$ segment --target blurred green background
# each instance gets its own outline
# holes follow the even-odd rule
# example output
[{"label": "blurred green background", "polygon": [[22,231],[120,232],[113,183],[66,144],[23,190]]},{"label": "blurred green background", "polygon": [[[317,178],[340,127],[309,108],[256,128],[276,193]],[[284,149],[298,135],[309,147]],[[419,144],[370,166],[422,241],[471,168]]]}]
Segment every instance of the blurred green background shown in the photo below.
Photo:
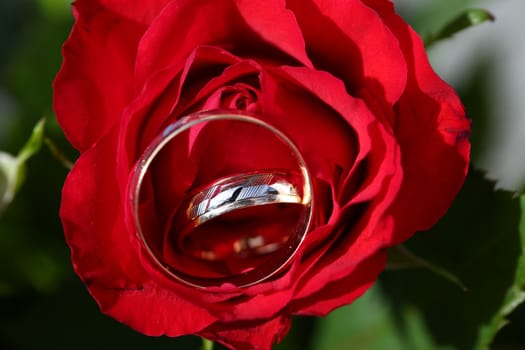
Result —
[{"label": "blurred green background", "polygon": [[[499,327],[505,314],[525,298],[522,266],[524,241],[518,230],[521,211],[518,200],[510,193],[496,192],[480,173],[473,171],[453,208],[432,232],[419,234],[406,245],[412,252],[456,275],[466,287],[467,291],[428,269],[390,269],[383,273],[377,286],[351,306],[340,309],[324,319],[296,318],[291,333],[277,349],[337,350],[342,349],[386,350],[419,349],[483,349]],[[199,349],[200,339],[190,336],[177,339],[144,337],[102,314],[72,270],[58,215],[61,186],[68,171],[45,149],[28,162],[27,180],[12,203],[0,217],[0,349],[112,349],[117,346],[129,349]],[[465,7],[482,7],[490,9],[497,17],[497,22],[470,29],[433,47],[429,52],[436,70],[459,90],[475,129],[472,137],[474,168],[485,170],[501,187],[511,190],[519,189],[525,178],[525,131],[524,112],[525,70],[520,63],[525,61],[525,30],[520,25],[525,10],[524,1],[397,0],[396,7],[421,35],[432,34]],[[71,160],[77,157],[53,119],[51,83],[61,64],[61,47],[73,23],[68,0],[0,0],[0,149],[15,155],[30,135],[33,125],[43,116],[47,117],[46,133]],[[522,305],[512,312],[509,323],[493,341],[492,349],[525,349],[525,309]]]}]

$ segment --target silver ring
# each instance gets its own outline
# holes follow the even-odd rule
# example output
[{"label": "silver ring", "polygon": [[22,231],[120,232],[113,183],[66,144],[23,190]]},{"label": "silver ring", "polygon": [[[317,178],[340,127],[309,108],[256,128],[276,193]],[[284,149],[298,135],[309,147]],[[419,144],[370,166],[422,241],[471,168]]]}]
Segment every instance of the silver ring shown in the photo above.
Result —
[{"label": "silver ring", "polygon": [[[214,219],[235,211],[266,205],[302,205],[303,201],[299,187],[302,181],[298,174],[291,174],[281,170],[270,170],[266,171],[243,174],[225,177],[215,181],[211,184],[192,192],[189,196],[190,200],[181,207],[187,207],[183,215],[188,222],[179,236],[178,245],[181,250],[185,249],[185,240],[191,237],[191,233],[198,227]],[[288,238],[287,234],[283,233],[284,235],[270,239],[261,234],[250,234],[230,242],[230,249],[219,252],[213,250],[197,249],[186,249],[191,252],[193,256],[207,260],[218,260],[234,254],[241,256],[264,255],[272,253],[281,248]]]},{"label": "silver ring", "polygon": [[292,179],[292,175],[276,171],[274,172],[266,172],[236,175],[220,179],[203,189],[196,191],[197,192],[191,199],[186,212],[188,219],[192,222],[195,227],[200,225],[214,218],[232,211],[238,210],[249,207],[279,203],[302,203],[302,198],[297,187],[298,178]]},{"label": "silver ring", "polygon": [[[294,258],[305,238],[310,226],[313,204],[313,190],[311,178],[305,161],[296,145],[283,133],[273,126],[253,116],[230,111],[208,111],[189,115],[181,118],[166,128],[146,149],[135,165],[128,184],[129,202],[128,208],[138,237],[144,249],[155,265],[171,278],[187,285],[197,288],[218,287],[226,283],[242,288],[263,282],[282,272]],[[165,261],[158,246],[159,240],[151,237],[158,237],[158,232],[145,232],[143,220],[145,220],[141,204],[150,199],[144,197],[143,184],[152,164],[159,154],[170,141],[200,124],[211,123],[218,121],[228,121],[252,124],[268,131],[280,142],[288,148],[297,165],[293,172],[300,181],[286,191],[279,186],[291,183],[291,174],[286,175],[287,181],[275,181],[268,187],[266,192],[261,190],[261,196],[248,195],[248,201],[236,200],[232,206],[219,200],[218,194],[226,195],[229,191],[225,188],[212,196],[220,205],[211,209],[210,200],[195,198],[201,196],[197,194],[190,198],[196,199],[190,207],[191,217],[196,218],[199,226],[215,217],[222,216],[231,211],[261,205],[265,202],[274,203],[289,201],[299,204],[301,209],[299,218],[295,226],[287,229],[285,242],[261,242],[258,236],[248,235],[237,243],[239,250],[248,248],[259,249],[258,254],[268,254],[260,265],[254,266],[238,274],[221,277],[209,277],[195,276],[175,268]],[[283,196],[273,197],[269,193],[278,189]],[[202,211],[201,206],[208,206],[207,210]],[[253,180],[260,175],[251,175]],[[243,186],[248,191],[251,186]],[[254,168],[254,173],[261,172]],[[235,182],[230,177],[229,182]],[[251,187],[254,191],[256,186]]]}]

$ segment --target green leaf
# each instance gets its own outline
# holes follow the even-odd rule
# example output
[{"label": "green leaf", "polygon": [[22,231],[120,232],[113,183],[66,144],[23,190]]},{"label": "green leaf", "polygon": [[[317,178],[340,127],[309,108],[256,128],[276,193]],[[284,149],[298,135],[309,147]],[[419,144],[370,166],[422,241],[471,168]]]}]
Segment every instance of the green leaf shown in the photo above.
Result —
[{"label": "green leaf", "polygon": [[45,118],[42,118],[34,127],[29,139],[20,151],[17,157],[21,163],[25,163],[28,159],[34,155],[41,149],[43,141],[45,128]]},{"label": "green leaf", "polygon": [[393,315],[391,311],[381,298],[379,290],[375,288],[369,291],[352,304],[334,311],[319,322],[310,349],[323,350],[341,350],[352,349],[375,350],[389,349],[390,350],[402,350],[405,344],[396,331]]},{"label": "green leaf", "polygon": [[[511,193],[495,192],[493,184],[487,181],[479,173],[470,173],[464,187],[447,215],[429,232],[419,233],[406,244],[410,250],[458,276],[468,286],[468,291],[463,291],[442,278],[423,270],[404,270],[382,274],[381,281],[389,301],[400,319],[409,310],[418,310],[423,317],[425,326],[436,344],[449,346],[455,349],[486,349],[504,323],[505,317],[523,300],[524,256],[523,234],[519,234],[520,203]],[[410,334],[410,330],[401,324],[404,334]]]},{"label": "green leaf", "polygon": [[[480,173],[470,173],[464,187],[447,215],[429,232],[421,232],[405,244],[409,250],[394,251],[390,261],[391,266],[425,267],[429,262],[418,257],[423,256],[444,271],[465,281],[468,291],[459,288],[439,272],[432,269],[408,269],[388,270],[381,275],[378,284],[351,305],[335,311],[320,321],[310,350],[337,350],[342,349],[381,350],[461,350],[465,349],[486,350],[493,341],[497,333],[505,323],[505,319],[525,298],[525,197],[521,197],[521,202],[510,193],[495,192],[493,184],[484,179]],[[521,234],[518,230],[521,215]]]},{"label": "green leaf", "polygon": [[214,346],[214,342],[204,338],[200,338],[202,339],[202,343],[201,350],[213,350]]},{"label": "green leaf", "polygon": [[[380,285],[376,285],[351,305],[338,309],[320,321],[313,340],[310,350],[345,350],[349,349],[372,350],[417,350],[436,349],[444,350],[447,348],[435,346],[430,333],[425,326],[422,315],[416,308],[405,309],[403,314],[398,317],[382,291]],[[407,329],[406,335],[401,331],[400,324]]]},{"label": "green leaf", "polygon": [[0,215],[3,211],[12,200],[17,186],[17,174],[19,166],[16,158],[9,154],[4,152],[0,152]]},{"label": "green leaf", "polygon": [[57,18],[64,17],[70,15],[70,1],[64,0],[38,0],[36,2],[40,8],[41,11],[47,16],[53,18]]},{"label": "green leaf", "polygon": [[455,34],[466,29],[483,23],[489,21],[494,21],[495,17],[491,13],[486,10],[482,9],[467,9],[452,20],[448,23],[439,31],[436,34],[428,36],[425,41],[425,46],[429,47],[436,42],[445,39],[452,37]]},{"label": "green leaf", "polygon": [[12,200],[25,179],[25,169],[27,160],[29,159],[40,150],[43,142],[45,125],[45,119],[41,119],[35,126],[30,137],[26,143],[22,148],[16,157],[4,152],[0,152],[0,215]]},{"label": "green leaf", "polygon": [[499,330],[507,324],[507,317],[521,304],[525,301],[525,196],[521,196],[521,221],[520,228],[521,236],[521,255],[518,261],[514,282],[510,287],[507,292],[503,302],[499,310],[493,317],[490,323],[482,327],[480,331],[480,335],[477,346],[478,349],[487,349],[495,337]]}]

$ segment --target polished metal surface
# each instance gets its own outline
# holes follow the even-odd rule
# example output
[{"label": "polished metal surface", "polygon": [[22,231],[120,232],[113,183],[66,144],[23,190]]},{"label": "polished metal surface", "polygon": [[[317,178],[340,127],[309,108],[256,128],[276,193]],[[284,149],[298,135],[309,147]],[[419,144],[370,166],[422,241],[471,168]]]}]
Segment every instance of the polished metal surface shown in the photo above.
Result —
[{"label": "polished metal surface", "polygon": [[271,204],[284,203],[302,203],[302,198],[295,184],[301,181],[295,176],[281,172],[276,171],[274,172],[266,172],[236,175],[221,179],[215,182],[211,185],[198,191],[191,200],[188,207],[187,212],[188,219],[192,222],[194,226],[198,226],[212,219],[233,211],[249,207]]}]

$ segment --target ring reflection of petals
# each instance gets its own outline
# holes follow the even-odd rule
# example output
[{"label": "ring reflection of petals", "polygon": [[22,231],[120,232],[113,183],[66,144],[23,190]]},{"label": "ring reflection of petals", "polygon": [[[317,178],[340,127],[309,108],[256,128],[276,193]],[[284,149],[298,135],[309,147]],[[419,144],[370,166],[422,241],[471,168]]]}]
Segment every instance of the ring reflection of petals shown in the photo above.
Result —
[{"label": "ring reflection of petals", "polygon": [[264,172],[260,173],[245,174],[224,178],[199,191],[192,197],[186,213],[188,218],[192,223],[194,228],[212,219],[233,211],[245,208],[262,205],[283,203],[298,204],[302,202],[302,198],[294,182],[296,176],[291,176],[284,173],[277,173]]}]

